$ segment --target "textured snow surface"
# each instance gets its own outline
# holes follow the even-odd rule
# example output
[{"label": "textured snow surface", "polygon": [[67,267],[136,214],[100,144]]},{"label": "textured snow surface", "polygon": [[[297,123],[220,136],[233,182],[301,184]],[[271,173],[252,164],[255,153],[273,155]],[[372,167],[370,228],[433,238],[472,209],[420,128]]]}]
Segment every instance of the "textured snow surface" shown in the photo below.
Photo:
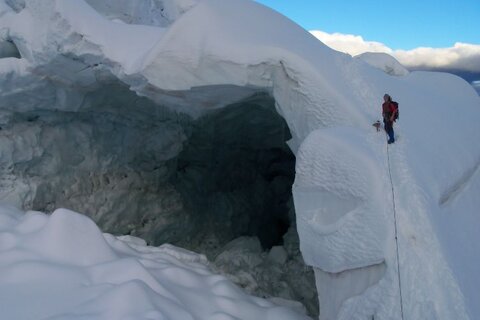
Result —
[{"label": "textured snow surface", "polygon": [[355,58],[365,61],[367,63],[384,71],[389,75],[402,76],[407,75],[409,72],[404,66],[393,57],[385,53],[367,52],[362,54],[355,56]]},{"label": "textured snow surface", "polygon": [[109,234],[102,234],[93,221],[83,215],[64,209],[58,209],[49,216],[39,212],[22,212],[2,205],[0,209],[0,306],[2,319],[207,319],[309,319],[289,308],[279,306],[266,300],[249,296],[224,277],[211,272],[205,257],[170,245],[155,247],[146,246],[143,240],[129,236],[115,237]]},{"label": "textured snow surface", "polygon": [[[61,152],[65,158],[48,160],[59,148],[52,136],[79,143],[78,149],[96,150],[95,142],[76,121],[77,115],[116,107],[106,92],[112,83],[121,83],[137,95],[146,97],[163,108],[182,112],[196,119],[223,107],[265,92],[274,99],[277,112],[285,119],[292,136],[288,143],[296,158],[296,175],[293,192],[302,253],[306,262],[314,267],[320,302],[320,319],[400,319],[400,302],[393,214],[396,207],[403,307],[406,319],[477,319],[480,315],[479,295],[480,239],[477,233],[480,184],[480,125],[480,97],[467,82],[448,74],[422,72],[404,73],[398,65],[382,56],[368,56],[368,63],[331,50],[305,31],[279,14],[249,0],[140,1],[135,6],[126,1],[37,0],[17,1],[0,1],[0,124],[2,128],[0,200],[26,208],[45,194],[61,194],[62,189],[42,190],[38,187],[43,179],[66,162],[70,168],[96,166],[84,159],[69,156],[68,150],[76,150],[75,143]],[[39,241],[18,238],[8,227],[2,246],[14,253],[12,258],[2,253],[0,261],[18,261],[32,253],[44,264],[73,262],[78,268],[64,273],[45,268],[43,282],[57,274],[67,280],[57,281],[59,290],[85,298],[81,290],[66,290],[87,283],[91,273],[85,271],[92,261],[102,266],[120,253],[111,238],[92,252],[83,248],[75,238],[66,243],[86,254],[83,258],[58,244],[54,237],[62,235],[57,226],[64,224],[60,214],[50,217],[32,213],[26,214],[46,229],[39,229]],[[208,283],[199,284],[201,295],[189,289],[186,300],[165,293],[165,300],[150,299],[162,290],[143,278],[154,290],[134,281],[104,297],[100,305],[86,301],[74,307],[74,313],[92,312],[115,301],[137,315],[162,306],[180,316],[186,312],[225,319],[240,318],[232,309],[258,310],[254,307],[242,308],[243,301],[258,301],[252,298],[238,300],[216,300],[215,295],[223,290]],[[162,150],[159,160],[174,159],[182,149],[181,140],[186,137],[178,127],[178,119],[166,119],[166,111],[155,112],[131,102],[130,109],[118,108],[116,116],[138,109],[142,124],[164,120],[156,134],[160,139],[146,142],[148,157],[158,156],[148,150]],[[387,150],[384,133],[375,131],[371,124],[380,117],[381,99],[386,92],[400,103],[400,120],[395,126],[398,141]],[[40,282],[33,272],[21,273],[21,268],[3,272],[1,285],[8,285],[7,274],[13,271],[12,279],[28,283],[27,273]],[[193,269],[187,267],[185,273],[170,275],[167,281],[187,282]],[[22,294],[32,294],[32,301],[45,296],[42,292],[11,285]],[[141,305],[129,306],[130,288],[143,297]],[[11,229],[22,218],[8,213],[3,219]],[[48,123],[55,134],[44,134],[34,122]],[[24,296],[9,295],[8,305],[18,305]],[[109,277],[124,276],[121,265],[118,272],[104,271]],[[100,295],[109,289],[108,285],[93,289]],[[115,168],[118,158],[103,160]],[[89,199],[95,205],[103,200],[92,195]],[[92,233],[92,241],[102,240],[97,231]],[[273,260],[282,259],[280,252],[272,252]],[[252,314],[249,319],[265,319],[267,315],[257,316]],[[61,123],[67,113],[73,120]],[[284,309],[270,309],[284,316]],[[92,99],[91,92],[104,92]],[[104,312],[124,312],[114,308]],[[101,141],[108,142],[109,133]],[[142,181],[141,174],[133,180]],[[52,236],[47,230],[57,230]]]}]

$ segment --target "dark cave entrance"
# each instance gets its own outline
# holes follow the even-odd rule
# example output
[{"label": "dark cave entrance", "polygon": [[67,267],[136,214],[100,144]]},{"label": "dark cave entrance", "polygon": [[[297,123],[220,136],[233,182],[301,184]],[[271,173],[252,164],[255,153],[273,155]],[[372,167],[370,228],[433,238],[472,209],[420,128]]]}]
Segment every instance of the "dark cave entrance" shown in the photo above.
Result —
[{"label": "dark cave entrance", "polygon": [[286,143],[291,137],[287,124],[275,109],[275,100],[266,93],[259,93],[247,99],[211,113],[194,122],[188,133],[189,137],[184,144],[184,149],[176,159],[177,169],[171,180],[184,199],[187,209],[194,212],[194,222],[199,228],[194,242],[202,241],[201,238],[211,236],[203,233],[214,233],[221,244],[240,236],[257,236],[265,250],[282,243],[282,238],[295,219],[291,193],[291,188],[295,174],[295,158]]},{"label": "dark cave entrance", "polygon": [[[196,120],[172,111],[136,94],[123,85],[113,84],[87,94],[84,105],[76,112],[40,110],[21,114],[13,113],[8,131],[24,126],[39,133],[35,143],[43,151],[29,161],[16,163],[12,166],[12,174],[35,182],[29,202],[24,204],[25,208],[48,212],[62,206],[90,216],[106,233],[138,235],[154,246],[167,242],[197,251],[212,252],[234,239],[243,236],[256,236],[265,250],[282,243],[282,236],[296,223],[291,191],[295,175],[295,158],[286,143],[291,137],[287,124],[275,109],[275,99],[267,92],[257,92],[242,100],[210,112]],[[200,94],[220,88],[205,88]]]},{"label": "dark cave entrance", "polygon": [[257,93],[247,98],[210,113],[184,127],[186,135],[182,151],[172,162],[173,171],[169,181],[180,194],[184,208],[191,220],[187,223],[190,227],[188,239],[180,239],[176,244],[206,255],[214,268],[250,293],[265,298],[279,297],[302,305],[312,317],[318,317],[318,296],[312,269],[306,266],[300,251],[291,189],[295,178],[295,157],[287,144],[291,137],[287,123],[277,112],[274,99],[269,93]]},{"label": "dark cave entrance", "polygon": [[15,58],[20,59],[21,55],[16,45],[13,40],[9,39],[3,40],[0,39],[0,59],[5,58]]},{"label": "dark cave entrance", "polygon": [[[276,111],[274,98],[268,93],[258,92],[194,120],[183,114],[176,113],[146,98],[138,96],[123,85],[114,83],[87,94],[81,105],[75,111],[39,110],[23,113],[12,112],[1,133],[11,138],[11,146],[21,145],[25,139],[18,132],[28,137],[38,151],[29,158],[12,158],[12,165],[4,168],[3,178],[14,177],[29,188],[23,196],[23,208],[47,212],[63,207],[85,214],[93,219],[104,232],[141,237],[151,245],[169,243],[206,255],[214,268],[251,293],[261,297],[280,297],[287,300],[300,301],[312,315],[318,314],[318,302],[313,271],[305,265],[300,252],[291,189],[295,175],[295,157],[286,143],[290,138],[290,131],[285,121]],[[191,94],[208,95],[209,91],[222,91],[217,86]]]}]

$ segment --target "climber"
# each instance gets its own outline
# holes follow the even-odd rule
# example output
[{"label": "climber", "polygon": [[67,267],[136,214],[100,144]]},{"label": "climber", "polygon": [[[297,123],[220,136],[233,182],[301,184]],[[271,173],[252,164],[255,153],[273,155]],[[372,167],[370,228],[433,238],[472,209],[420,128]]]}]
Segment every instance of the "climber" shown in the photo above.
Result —
[{"label": "climber", "polygon": [[382,106],[382,113],[384,124],[384,128],[389,137],[388,141],[388,145],[395,142],[393,126],[394,121],[398,118],[398,103],[394,102],[389,94],[384,94],[384,102]]}]

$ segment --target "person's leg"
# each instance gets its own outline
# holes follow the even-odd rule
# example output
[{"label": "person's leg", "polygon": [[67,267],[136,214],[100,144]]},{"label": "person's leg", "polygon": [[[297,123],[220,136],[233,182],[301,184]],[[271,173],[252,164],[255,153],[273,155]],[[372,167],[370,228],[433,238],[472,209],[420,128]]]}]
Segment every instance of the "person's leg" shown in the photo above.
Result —
[{"label": "person's leg", "polygon": [[394,143],[395,142],[394,131],[393,127],[393,123],[392,123],[389,136],[390,138],[391,143]]},{"label": "person's leg", "polygon": [[385,122],[385,130],[388,135],[389,139],[388,138],[388,143],[393,143],[395,141],[394,138],[393,123],[389,122]]}]

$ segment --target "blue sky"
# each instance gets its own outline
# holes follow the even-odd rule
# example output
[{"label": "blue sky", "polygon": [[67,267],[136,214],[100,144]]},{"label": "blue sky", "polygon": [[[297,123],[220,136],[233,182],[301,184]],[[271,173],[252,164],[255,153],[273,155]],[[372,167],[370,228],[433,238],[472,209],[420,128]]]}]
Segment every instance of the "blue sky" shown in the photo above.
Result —
[{"label": "blue sky", "polygon": [[381,42],[393,49],[403,49],[408,50],[419,47],[429,47],[438,48],[451,47],[457,42],[461,42],[480,45],[480,0],[381,0],[353,0],[349,1],[321,0],[256,0],[282,13],[308,30],[319,30],[331,33],[337,32],[347,34],[361,35],[365,40]]}]

